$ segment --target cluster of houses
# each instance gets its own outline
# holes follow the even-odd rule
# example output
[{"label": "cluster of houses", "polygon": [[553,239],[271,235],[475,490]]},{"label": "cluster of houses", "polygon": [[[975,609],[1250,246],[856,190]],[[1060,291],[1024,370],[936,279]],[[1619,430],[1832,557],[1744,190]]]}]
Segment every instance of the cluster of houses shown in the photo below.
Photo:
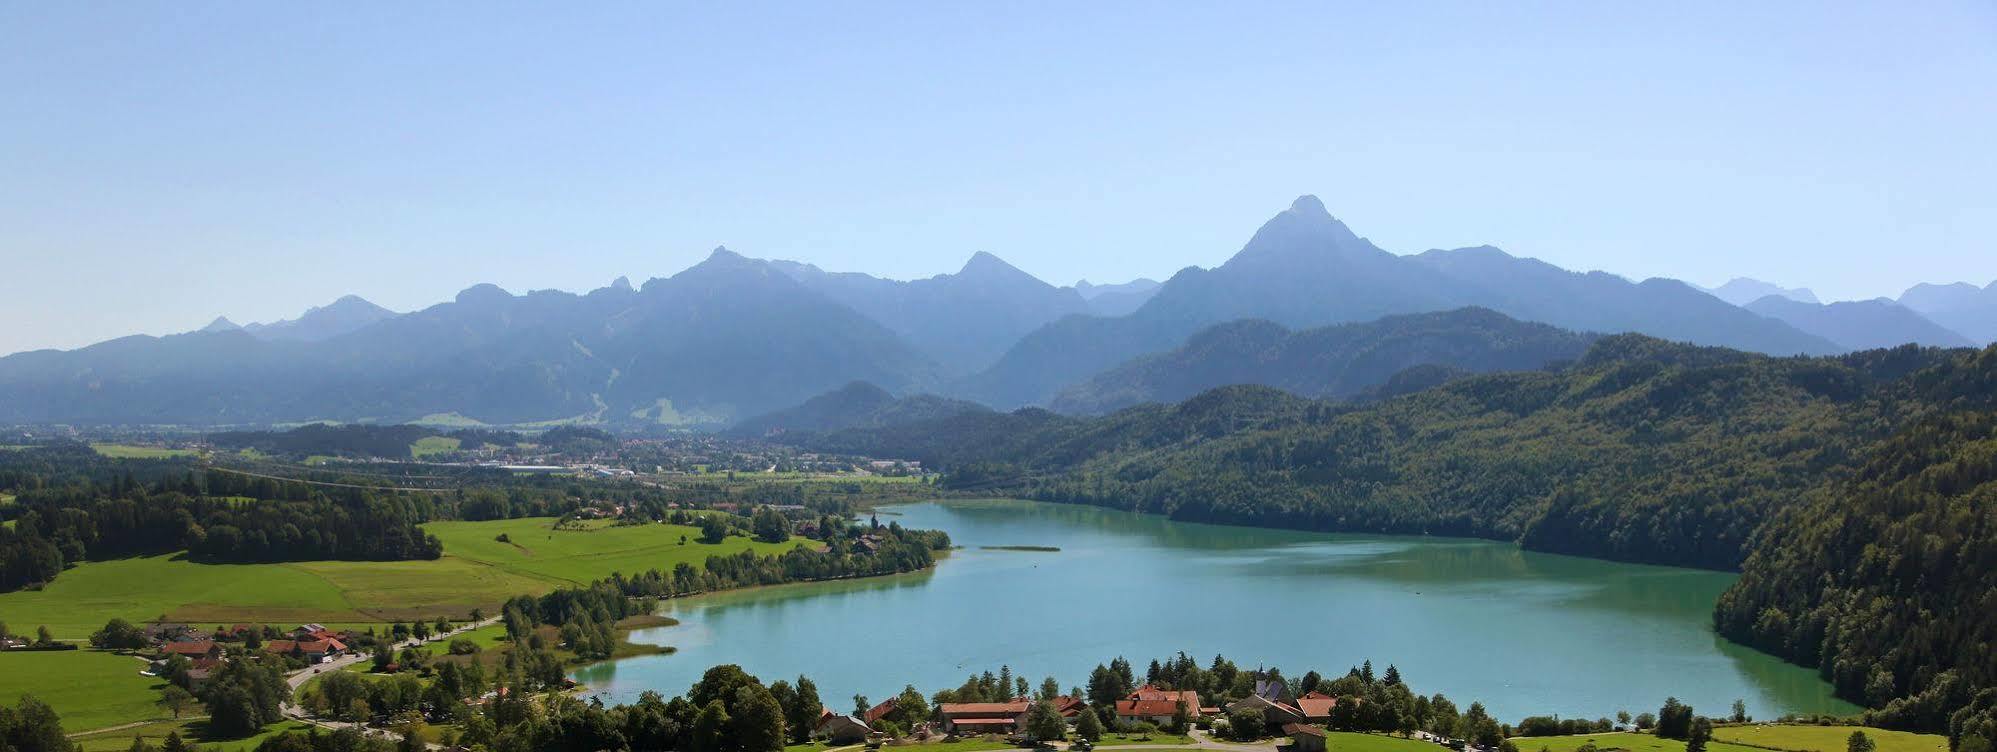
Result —
[{"label": "cluster of houses", "polygon": [[[229,656],[247,650],[252,637],[262,640],[262,628],[247,624],[218,627],[213,633],[204,633],[186,624],[161,623],[147,626],[144,632],[153,645],[156,658],[152,668],[157,674],[174,655],[186,658],[192,664],[186,675],[191,685],[197,686],[209,679]],[[349,653],[350,635],[335,632],[319,624],[302,624],[285,634],[289,639],[263,639],[260,649],[264,653],[297,657],[312,665]]]},{"label": "cluster of houses", "polygon": [[[1024,729],[1026,717],[1035,702],[1025,697],[999,702],[944,703],[937,706],[934,721],[921,731],[963,736],[982,735],[1013,735]],[[1158,724],[1169,723],[1183,701],[1194,715],[1200,710],[1196,692],[1161,690],[1146,684],[1116,704],[1117,721],[1132,724],[1143,722]],[[890,699],[874,706],[861,715],[839,714],[827,709],[821,714],[816,734],[835,743],[859,741],[876,731],[876,724],[897,709],[898,699]],[[1062,696],[1051,699],[1053,706],[1064,719],[1071,721],[1090,709],[1081,698]]]},{"label": "cluster of houses", "polygon": [[[1339,700],[1315,691],[1296,697],[1282,680],[1258,680],[1254,693],[1224,707],[1227,713],[1259,712],[1268,728],[1279,729],[1291,739],[1294,752],[1324,752],[1326,741],[1325,729]],[[1016,736],[1023,734],[1033,700],[1019,698],[1002,702],[944,703],[937,706],[934,720],[916,732],[959,736],[992,735]],[[1219,716],[1224,708],[1203,706],[1196,691],[1163,689],[1146,684],[1115,703],[1114,713],[1118,726],[1168,726],[1183,709],[1189,720]],[[879,722],[895,710],[898,701],[890,698],[859,715],[839,714],[825,708],[815,729],[816,735],[835,744],[857,743],[877,733]],[[1064,696],[1053,698],[1052,705],[1070,723],[1082,713],[1091,711],[1080,698]]]}]

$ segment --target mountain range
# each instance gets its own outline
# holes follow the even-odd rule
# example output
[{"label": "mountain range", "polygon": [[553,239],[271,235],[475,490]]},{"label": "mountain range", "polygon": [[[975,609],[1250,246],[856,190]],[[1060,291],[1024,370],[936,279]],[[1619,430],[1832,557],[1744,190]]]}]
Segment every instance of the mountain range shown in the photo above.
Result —
[{"label": "mountain range", "polygon": [[1807,288],[1783,288],[1775,284],[1751,278],[1737,277],[1716,288],[1699,288],[1721,299],[1738,306],[1745,306],[1766,297],[1777,296],[1797,302],[1815,304],[1820,302],[1814,292]]},{"label": "mountain range", "polygon": [[1744,305],[1746,309],[1787,323],[1803,331],[1829,339],[1847,349],[1860,350],[1890,347],[1908,343],[1942,347],[1973,347],[1975,342],[1924,317],[1917,312],[1889,299],[1838,302],[1827,304],[1800,301],[1780,295],[1770,295]]},{"label": "mountain range", "polygon": [[1318,398],[1351,398],[1382,386],[1399,373],[1421,366],[1438,366],[1443,377],[1480,372],[1532,370],[1580,357],[1596,336],[1574,333],[1544,324],[1521,322],[1487,309],[1471,308],[1445,312],[1391,316],[1373,321],[1294,331],[1270,321],[1255,319],[1220,324],[1198,332],[1175,350],[1142,356],[1063,389],[1049,404],[1054,411],[1072,414],[1101,414],[1148,402],[1175,403],[1220,386],[1246,383],[1273,387],[1300,396]]},{"label": "mountain range", "polygon": [[1981,288],[1962,282],[1942,285],[1934,284],[1917,285],[1904,292],[1898,300],[1901,305],[1918,312],[1939,324],[1981,343],[1997,342],[1997,280]]},{"label": "mountain range", "polygon": [[1639,332],[1662,338],[1776,354],[1826,354],[1845,350],[1831,341],[1734,306],[1676,280],[1652,279],[1637,283],[1604,272],[1574,273],[1535,259],[1516,257],[1489,246],[1399,256],[1381,249],[1330,215],[1318,199],[1306,195],[1261,227],[1236,255],[1214,269],[1189,268],[1176,274],[1136,311],[1123,317],[1069,316],[1028,334],[992,367],[960,383],[955,393],[1001,408],[1044,403],[1061,388],[1137,356],[1173,348],[1201,327],[1241,319],[1265,319],[1291,328],[1374,320],[1383,316],[1481,306],[1517,318],[1579,331]]},{"label": "mountain range", "polygon": [[[1992,289],[1964,286],[1911,289],[1898,306],[1847,306],[1824,314],[1736,306],[1675,279],[1629,280],[1602,272],[1578,273],[1486,246],[1397,255],[1366,241],[1307,195],[1263,225],[1235,255],[1213,268],[1188,267],[1162,282],[1052,286],[986,252],[972,255],[958,272],[908,282],[823,270],[809,264],[748,258],[722,248],[694,267],[635,287],[624,279],[585,294],[543,290],[517,295],[491,285],[472,286],[450,301],[400,315],[351,295],[287,321],[238,327],[224,319],[199,331],[164,337],[126,337],[70,351],[35,351],[0,358],[0,422],[251,424],[323,420],[392,422],[443,418],[513,425],[576,421],[658,426],[721,426],[778,410],[860,380],[893,394],[930,394],[1008,409],[1060,401],[1068,409],[1102,411],[1136,400],[1174,399],[1220,378],[1244,378],[1322,396],[1351,396],[1357,388],[1402,388],[1488,368],[1529,367],[1553,339],[1518,346],[1534,357],[1510,360],[1490,331],[1430,332],[1397,355],[1377,346],[1341,351],[1319,327],[1478,307],[1490,315],[1577,332],[1635,332],[1672,340],[1777,354],[1823,354],[1904,341],[1946,345],[1962,343],[1908,318],[1948,315],[1958,331],[1992,331]],[[1212,326],[1248,321],[1234,332],[1275,349],[1259,353],[1266,371],[1181,358],[1230,350],[1188,339]],[[1313,361],[1277,343],[1291,341],[1326,347]],[[1895,319],[1858,333],[1853,312]],[[1408,363],[1423,366],[1390,385],[1387,381]],[[1165,375],[1175,362],[1192,371]]]}]

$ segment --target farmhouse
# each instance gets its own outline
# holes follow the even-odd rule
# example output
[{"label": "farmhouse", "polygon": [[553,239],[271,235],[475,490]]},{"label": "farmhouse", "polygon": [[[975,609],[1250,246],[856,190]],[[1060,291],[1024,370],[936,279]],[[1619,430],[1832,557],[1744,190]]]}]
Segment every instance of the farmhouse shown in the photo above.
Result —
[{"label": "farmhouse", "polygon": [[[961,734],[1008,733],[1020,727],[1033,702],[1028,699],[1022,698],[1005,702],[985,703],[944,703],[937,707],[945,731]],[[1078,698],[1064,696],[1053,698],[1052,704],[1064,719],[1072,719],[1086,710],[1085,704]]]},{"label": "farmhouse", "polygon": [[1338,703],[1337,698],[1320,692],[1313,691],[1305,694],[1298,699],[1296,706],[1303,715],[1307,723],[1320,724],[1325,724],[1330,722],[1332,712]]},{"label": "farmhouse", "polygon": [[872,730],[867,723],[852,715],[840,714],[823,714],[813,733],[835,745],[853,744],[864,740]]},{"label": "farmhouse", "polygon": [[1248,696],[1227,706],[1229,712],[1253,711],[1262,713],[1266,724],[1277,727],[1287,724],[1302,723],[1306,721],[1301,710],[1295,706],[1287,703],[1275,701],[1258,694]]},{"label": "farmhouse", "polygon": [[1009,733],[1028,710],[1028,703],[1023,700],[1016,701],[989,703],[943,703],[937,707],[945,730],[959,735],[993,733]]},{"label": "farmhouse", "polygon": [[346,651],[346,645],[337,639],[328,638],[304,641],[288,640],[274,640],[264,644],[264,652],[283,655],[300,654],[310,663],[320,663],[329,656],[337,656]]},{"label": "farmhouse", "polygon": [[1146,723],[1162,726],[1169,724],[1182,706],[1190,718],[1199,716],[1201,708],[1197,692],[1189,690],[1165,690],[1146,684],[1115,704],[1115,714],[1118,721],[1125,724]]}]

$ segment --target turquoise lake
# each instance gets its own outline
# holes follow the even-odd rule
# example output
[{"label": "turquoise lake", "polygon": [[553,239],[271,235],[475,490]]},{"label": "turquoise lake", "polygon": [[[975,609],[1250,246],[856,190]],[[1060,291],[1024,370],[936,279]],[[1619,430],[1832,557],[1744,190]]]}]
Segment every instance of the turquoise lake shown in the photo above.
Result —
[{"label": "turquoise lake", "polygon": [[[683,624],[637,633],[636,641],[675,646],[678,652],[583,667],[574,676],[608,701],[633,701],[641,691],[681,694],[711,665],[735,662],[766,681],[808,675],[831,707],[846,708],[855,693],[883,699],[911,683],[927,694],[1005,664],[1034,683],[1051,674],[1065,687],[1084,684],[1091,668],[1121,654],[1139,667],[1184,651],[1206,665],[1218,652],[1242,667],[1276,666],[1292,677],[1311,669],[1334,676],[1369,658],[1379,671],[1394,663],[1418,693],[1444,692],[1463,708],[1476,699],[1506,722],[1537,713],[1590,718],[1653,710],[1674,695],[1708,714],[1721,714],[1739,697],[1758,718],[1793,712],[1854,712],[1810,671],[1722,640],[1709,626],[1712,604],[1734,575],[1531,553],[1507,543],[1445,538],[1339,535],[1180,523],[1156,517],[1086,507],[1007,501],[918,503],[884,509],[881,521],[947,531],[959,547],[930,571],[891,578],[791,585],[669,601],[662,610]],[[1054,546],[1057,552],[993,550],[987,546]]]}]

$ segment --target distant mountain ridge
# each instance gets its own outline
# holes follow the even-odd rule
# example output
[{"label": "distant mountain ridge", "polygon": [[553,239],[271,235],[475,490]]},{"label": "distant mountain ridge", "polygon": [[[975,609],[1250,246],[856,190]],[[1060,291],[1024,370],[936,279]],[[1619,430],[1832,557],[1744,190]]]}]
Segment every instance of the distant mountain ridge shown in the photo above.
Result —
[{"label": "distant mountain ridge", "polygon": [[1088,303],[1091,314],[1102,316],[1122,316],[1134,311],[1155,294],[1162,284],[1149,278],[1139,278],[1126,283],[1097,285],[1090,283],[1086,280],[1080,280],[1073,287]]},{"label": "distant mountain ridge", "polygon": [[1997,280],[1981,288],[1969,283],[1960,282],[1946,285],[1926,284],[1917,285],[1903,292],[1898,302],[1941,325],[1974,341],[1987,344],[1997,340]]},{"label": "distant mountain ridge", "polygon": [[1090,311],[1089,303],[1074,289],[1055,287],[984,251],[973,254],[958,272],[909,281],[890,280],[859,273],[831,273],[809,264],[790,261],[767,261],[807,288],[850,307],[889,328],[934,358],[948,372],[967,373],[987,366],[1022,335],[1062,316]]},{"label": "distant mountain ridge", "polygon": [[240,328],[261,339],[273,340],[319,341],[355,331],[398,314],[355,295],[346,295],[324,306],[310,308],[297,318],[267,323],[253,323]]},{"label": "distant mountain ridge", "polygon": [[930,420],[942,419],[970,413],[990,413],[990,409],[975,403],[925,394],[897,398],[886,390],[865,381],[857,381],[833,391],[813,397],[799,405],[747,419],[730,428],[727,434],[750,438],[782,433],[819,433],[849,429],[878,428]]},{"label": "distant mountain ridge", "polygon": [[[748,258],[723,249],[685,271],[635,287],[625,278],[585,294],[543,290],[516,295],[491,285],[474,285],[446,303],[400,315],[351,295],[290,320],[239,327],[223,318],[204,331],[166,337],[126,337],[67,352],[39,351],[0,358],[0,422],[117,422],[215,425],[323,420],[396,421],[452,416],[499,424],[565,421],[713,427],[768,413],[859,380],[896,394],[931,393],[1006,409],[1050,402],[1059,392],[1140,357],[1173,351],[1206,327],[1256,318],[1291,331],[1472,307],[1572,331],[1642,333],[1660,338],[1779,354],[1840,352],[1873,339],[1833,338],[1839,326],[1804,328],[1740,308],[1674,279],[1634,282],[1603,272],[1578,273],[1486,246],[1396,256],[1353,232],[1307,195],[1259,228],[1239,252],[1213,268],[1188,267],[1162,283],[1053,286],[987,253],[973,254],[958,272],[908,282],[824,270],[808,264]],[[1978,321],[1975,305],[1991,291],[1964,285],[1905,295]],[[1390,392],[1455,378],[1461,364],[1425,363],[1376,385]],[[1344,389],[1303,374],[1255,377],[1301,389]],[[1138,400],[1174,392],[1161,381],[1132,387]],[[1090,411],[1123,400],[1075,400]],[[1098,395],[1115,391],[1108,382],[1094,382]]]},{"label": "distant mountain ridge", "polygon": [[1139,355],[1169,349],[1200,328],[1238,319],[1266,319],[1288,327],[1311,327],[1473,306],[1486,307],[1512,317],[1580,331],[1637,332],[1668,339],[1778,354],[1826,354],[1844,350],[1832,342],[1738,308],[1676,280],[1654,279],[1637,284],[1604,272],[1578,273],[1486,246],[1399,256],[1380,249],[1331,216],[1316,197],[1304,196],[1263,225],[1237,254],[1215,269],[1189,268],[1178,273],[1131,315],[1120,317],[1072,316],[1050,323],[1022,339],[992,367],[957,384],[955,393],[1001,408],[1044,403],[1060,389]]},{"label": "distant mountain ridge", "polygon": [[1382,387],[1400,374],[1418,366],[1439,366],[1448,370],[1430,372],[1443,378],[1479,372],[1536,370],[1554,362],[1579,358],[1597,336],[1570,332],[1547,325],[1517,321],[1488,309],[1468,308],[1445,312],[1392,316],[1372,321],[1293,331],[1265,319],[1236,321],[1203,329],[1176,350],[1140,357],[1062,390],[1049,404],[1054,411],[1071,414],[1101,414],[1147,402],[1175,403],[1216,387],[1238,384],[1263,385],[1311,398],[1351,398]]},{"label": "distant mountain ridge", "polygon": [[1909,343],[1942,347],[1973,347],[1976,343],[1925,318],[1914,311],[1888,299],[1820,304],[1801,302],[1778,295],[1771,295],[1745,305],[1747,310],[1786,322],[1799,329],[1826,338],[1852,350],[1887,348]]},{"label": "distant mountain ridge", "polygon": [[711,426],[788,405],[857,379],[902,390],[937,381],[937,366],[909,344],[872,320],[797,283],[768,265],[723,249],[689,269],[634,290],[625,282],[580,295],[542,290],[517,296],[492,285],[475,285],[447,302],[320,341],[264,340],[239,330],[154,337],[128,337],[68,352],[40,351],[0,358],[0,422],[243,424],[323,420],[396,422],[452,412],[493,424],[570,420]]},{"label": "distant mountain ridge", "polygon": [[1775,284],[1755,279],[1743,277],[1737,277],[1716,288],[1699,288],[1734,305],[1745,307],[1751,303],[1772,295],[1803,303],[1815,304],[1820,302],[1814,292],[1807,288],[1783,288]]}]

